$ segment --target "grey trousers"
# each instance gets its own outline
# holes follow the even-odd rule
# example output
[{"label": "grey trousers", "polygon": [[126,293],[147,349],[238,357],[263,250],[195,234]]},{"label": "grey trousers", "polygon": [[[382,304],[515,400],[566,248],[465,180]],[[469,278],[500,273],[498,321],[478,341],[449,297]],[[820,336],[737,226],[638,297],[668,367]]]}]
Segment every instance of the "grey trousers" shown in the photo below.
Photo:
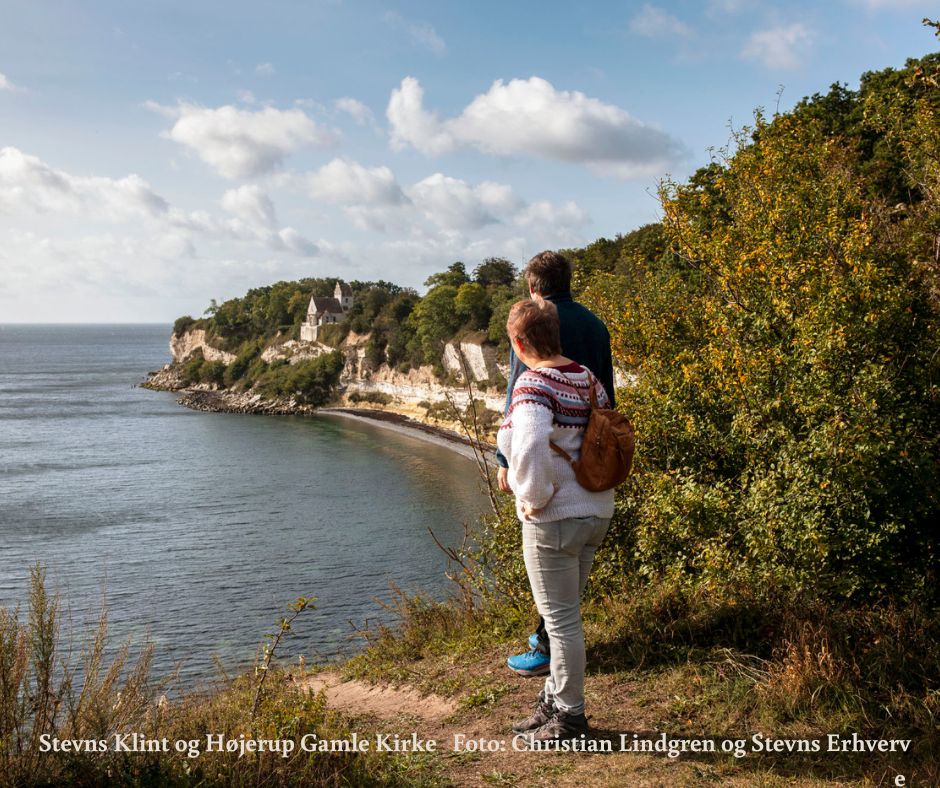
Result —
[{"label": "grey trousers", "polygon": [[580,715],[584,710],[585,647],[580,606],[580,599],[588,579],[596,551],[607,531],[610,520],[596,517],[572,518],[546,523],[523,523],[523,555],[536,606],[545,623],[551,646],[551,670],[544,687],[545,701],[564,711]]}]

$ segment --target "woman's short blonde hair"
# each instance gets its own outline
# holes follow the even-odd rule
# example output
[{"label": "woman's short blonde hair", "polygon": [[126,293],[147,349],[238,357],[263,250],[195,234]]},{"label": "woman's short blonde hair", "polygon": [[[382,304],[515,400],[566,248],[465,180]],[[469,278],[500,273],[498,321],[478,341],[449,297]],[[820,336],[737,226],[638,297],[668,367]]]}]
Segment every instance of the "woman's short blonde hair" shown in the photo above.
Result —
[{"label": "woman's short blonde hair", "polygon": [[538,358],[548,358],[561,354],[560,325],[557,309],[552,302],[541,299],[524,299],[514,304],[510,310],[507,322],[507,331],[511,339],[517,339]]}]

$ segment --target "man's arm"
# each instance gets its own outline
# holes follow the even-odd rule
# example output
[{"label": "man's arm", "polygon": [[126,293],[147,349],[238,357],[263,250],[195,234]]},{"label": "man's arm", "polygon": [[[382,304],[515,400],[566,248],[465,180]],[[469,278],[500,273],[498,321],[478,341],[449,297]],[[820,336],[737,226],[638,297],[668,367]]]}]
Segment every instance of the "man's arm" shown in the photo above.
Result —
[{"label": "man's arm", "polygon": [[610,402],[609,408],[616,408],[616,400],[612,356],[609,333],[605,328],[605,337],[599,365],[602,368],[595,373],[607,392]]},{"label": "man's arm", "polygon": [[[504,407],[504,419],[508,414],[512,397],[512,392],[516,382],[521,374],[526,371],[526,367],[516,356],[512,348],[510,346],[509,367],[509,378],[507,384],[506,395]],[[499,466],[503,469],[508,469],[508,462],[503,454],[498,449],[496,455],[496,459]],[[508,492],[508,486],[503,488],[501,483],[501,488]]]}]

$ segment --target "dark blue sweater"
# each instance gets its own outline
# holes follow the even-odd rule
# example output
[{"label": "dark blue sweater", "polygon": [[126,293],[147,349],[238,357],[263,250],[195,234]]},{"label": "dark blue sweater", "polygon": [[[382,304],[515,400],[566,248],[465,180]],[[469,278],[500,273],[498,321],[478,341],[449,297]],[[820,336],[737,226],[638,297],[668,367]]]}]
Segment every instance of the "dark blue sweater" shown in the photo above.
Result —
[{"label": "dark blue sweater", "polygon": [[[545,299],[555,304],[559,315],[562,354],[591,370],[601,382],[608,394],[612,408],[615,403],[615,397],[609,332],[603,322],[588,309],[574,300],[569,291],[545,296]],[[508,413],[513,388],[517,379],[527,368],[517,357],[510,346],[510,369],[504,413]],[[506,458],[497,450],[497,463],[503,467],[509,467]]]}]

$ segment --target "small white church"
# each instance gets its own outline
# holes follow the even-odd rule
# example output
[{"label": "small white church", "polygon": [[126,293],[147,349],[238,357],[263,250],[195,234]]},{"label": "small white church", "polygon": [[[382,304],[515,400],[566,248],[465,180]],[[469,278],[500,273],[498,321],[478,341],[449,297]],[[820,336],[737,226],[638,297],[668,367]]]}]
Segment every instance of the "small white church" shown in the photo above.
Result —
[{"label": "small white church", "polygon": [[354,300],[351,288],[347,283],[341,281],[336,284],[333,297],[312,297],[309,302],[306,320],[301,324],[300,337],[301,341],[315,342],[318,338],[318,331],[320,326],[343,322],[346,318]]}]

